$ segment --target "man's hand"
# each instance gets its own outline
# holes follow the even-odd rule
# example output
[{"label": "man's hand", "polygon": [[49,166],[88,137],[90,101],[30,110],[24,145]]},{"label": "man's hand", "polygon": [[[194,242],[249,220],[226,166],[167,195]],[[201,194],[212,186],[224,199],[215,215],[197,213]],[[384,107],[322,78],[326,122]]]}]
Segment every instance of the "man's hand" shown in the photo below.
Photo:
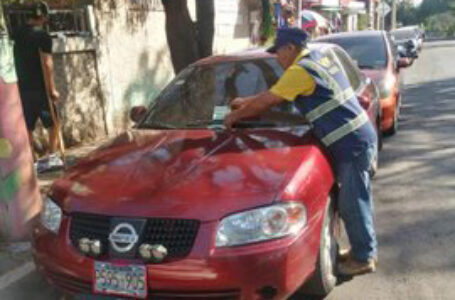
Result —
[{"label": "man's hand", "polygon": [[280,104],[285,100],[268,92],[263,92],[263,93],[253,96],[245,98],[236,98],[230,102],[230,106],[232,110],[229,114],[225,117],[224,124],[228,130],[232,129],[232,126],[237,122],[242,119],[253,117],[257,116],[266,111],[271,107]]},{"label": "man's hand", "polygon": [[60,93],[55,89],[54,89],[50,91],[49,94],[50,97],[53,102],[57,102],[60,98]]},{"label": "man's hand", "polygon": [[226,115],[224,120],[224,124],[227,130],[231,130],[233,125],[237,122],[238,122],[240,118],[239,117],[238,112],[237,110],[233,110],[228,114]]},{"label": "man's hand", "polygon": [[247,104],[249,99],[245,98],[238,97],[234,99],[229,103],[231,110],[238,110],[244,108]]}]

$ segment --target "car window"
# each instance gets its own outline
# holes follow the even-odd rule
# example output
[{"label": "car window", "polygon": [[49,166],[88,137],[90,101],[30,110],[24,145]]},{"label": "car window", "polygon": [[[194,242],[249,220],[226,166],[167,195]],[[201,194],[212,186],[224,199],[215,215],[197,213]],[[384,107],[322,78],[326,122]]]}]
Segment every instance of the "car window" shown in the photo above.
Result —
[{"label": "car window", "polygon": [[414,38],[416,38],[416,31],[413,29],[400,29],[392,31],[392,34],[397,41],[413,39]]},{"label": "car window", "polygon": [[352,60],[342,51],[339,49],[334,48],[333,50],[341,65],[343,70],[345,71],[345,73],[349,80],[353,89],[357,90],[360,88],[362,80],[359,72],[353,64]]},{"label": "car window", "polygon": [[[224,62],[190,67],[184,70],[177,78],[173,80],[153,102],[145,119],[138,127],[163,127],[180,128],[209,127],[215,125],[220,125],[229,109],[229,103],[237,97],[245,97],[252,96],[267,90],[276,82],[284,71],[273,57],[265,59],[255,59],[239,61]],[[273,109],[272,112],[276,112],[293,114],[295,111],[291,103],[287,103]],[[271,120],[259,119],[257,123],[263,122]],[[273,122],[267,124],[279,124]],[[280,119],[280,124],[284,121]]]},{"label": "car window", "polygon": [[337,44],[345,50],[357,64],[360,68],[375,69],[382,69],[386,67],[387,63],[387,55],[385,42],[382,35],[375,35],[373,36],[363,36],[341,37],[326,37],[318,39],[319,41]]},{"label": "car window", "polygon": [[388,31],[386,35],[387,43],[389,45],[391,53],[393,60],[394,69],[396,69],[396,67],[397,61],[399,57],[398,54],[398,50],[397,45],[394,41],[393,37]]}]

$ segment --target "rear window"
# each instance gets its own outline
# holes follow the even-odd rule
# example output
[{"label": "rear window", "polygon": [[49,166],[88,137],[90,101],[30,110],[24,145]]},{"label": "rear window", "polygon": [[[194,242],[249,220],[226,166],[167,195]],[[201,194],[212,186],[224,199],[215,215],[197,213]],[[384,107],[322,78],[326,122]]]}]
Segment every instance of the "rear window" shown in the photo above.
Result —
[{"label": "rear window", "polygon": [[385,42],[382,36],[362,36],[360,37],[327,38],[318,39],[318,41],[326,42],[336,44],[343,48],[351,57],[356,62],[360,68],[373,69],[381,69],[386,67],[387,63],[387,55]]},{"label": "rear window", "polygon": [[405,30],[400,30],[392,31],[392,34],[396,41],[404,40],[409,40],[415,38],[417,34],[415,30],[413,29],[407,29]]},{"label": "rear window", "polygon": [[353,89],[356,90],[360,88],[361,84],[361,76],[353,65],[351,61],[343,51],[335,48],[336,49],[332,49],[338,58],[350,82]]}]

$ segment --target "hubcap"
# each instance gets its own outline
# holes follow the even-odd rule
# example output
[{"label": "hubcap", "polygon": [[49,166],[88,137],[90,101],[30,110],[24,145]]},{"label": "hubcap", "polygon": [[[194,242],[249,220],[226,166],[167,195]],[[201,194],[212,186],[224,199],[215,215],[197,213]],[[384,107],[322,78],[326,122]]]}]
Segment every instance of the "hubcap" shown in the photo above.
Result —
[{"label": "hubcap", "polygon": [[332,224],[333,220],[331,220],[329,225],[324,226],[323,232],[324,242],[324,246],[322,255],[323,259],[323,265],[324,273],[328,275],[331,280],[336,280],[334,273],[334,264],[336,260],[337,251],[336,242],[331,234]]}]

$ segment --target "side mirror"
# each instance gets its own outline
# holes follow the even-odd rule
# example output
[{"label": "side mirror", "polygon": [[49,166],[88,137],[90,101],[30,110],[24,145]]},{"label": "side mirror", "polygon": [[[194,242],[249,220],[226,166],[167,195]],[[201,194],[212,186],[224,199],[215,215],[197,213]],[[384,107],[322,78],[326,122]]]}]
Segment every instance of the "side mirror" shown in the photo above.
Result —
[{"label": "side mirror", "polygon": [[129,114],[130,120],[134,122],[134,123],[138,123],[145,115],[147,111],[146,107],[144,106],[135,106],[133,107],[132,107]]},{"label": "side mirror", "polygon": [[398,69],[405,68],[409,67],[411,65],[410,60],[411,59],[405,58],[402,58],[398,59],[397,65]]}]

